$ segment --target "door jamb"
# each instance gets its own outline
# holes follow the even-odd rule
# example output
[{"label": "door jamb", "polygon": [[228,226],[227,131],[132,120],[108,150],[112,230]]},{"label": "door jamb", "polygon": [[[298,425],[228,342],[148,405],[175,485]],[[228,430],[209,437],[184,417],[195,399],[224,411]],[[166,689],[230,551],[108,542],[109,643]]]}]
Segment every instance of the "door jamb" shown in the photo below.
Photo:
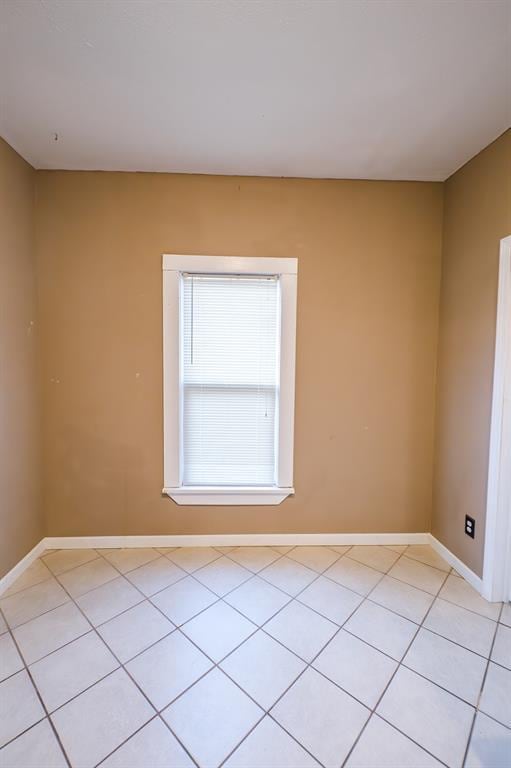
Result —
[{"label": "door jamb", "polygon": [[483,577],[483,595],[487,600],[496,601],[509,600],[511,569],[511,470],[511,422],[508,417],[506,430],[503,418],[505,398],[509,398],[511,391],[511,365],[507,357],[511,352],[511,235],[500,240],[498,294],[492,406],[485,533]]}]

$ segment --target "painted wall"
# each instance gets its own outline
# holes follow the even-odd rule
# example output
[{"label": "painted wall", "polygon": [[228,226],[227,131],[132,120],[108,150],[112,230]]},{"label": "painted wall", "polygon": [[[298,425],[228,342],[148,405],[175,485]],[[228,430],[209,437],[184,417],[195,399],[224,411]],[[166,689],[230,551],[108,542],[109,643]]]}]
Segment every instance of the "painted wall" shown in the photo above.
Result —
[{"label": "painted wall", "polygon": [[[332,181],[141,174],[38,171],[37,176],[37,244],[41,325],[44,473],[44,501],[48,535],[78,535],[252,532],[429,531],[431,515],[435,374],[440,276],[443,185],[430,183]],[[299,257],[295,477],[296,495],[277,507],[179,507],[162,494],[162,345],[161,256],[162,252]]]},{"label": "painted wall", "polygon": [[43,536],[42,506],[39,491],[39,420],[37,390],[36,294],[34,228],[34,170],[0,138],[0,494],[0,577],[16,564]]},{"label": "painted wall", "polygon": [[[500,239],[511,234],[511,131],[508,131],[445,182],[445,196],[441,301],[439,340],[433,530],[434,535],[476,573],[482,575],[495,337],[499,253]],[[474,541],[464,534],[465,513],[476,519],[476,535]]]}]

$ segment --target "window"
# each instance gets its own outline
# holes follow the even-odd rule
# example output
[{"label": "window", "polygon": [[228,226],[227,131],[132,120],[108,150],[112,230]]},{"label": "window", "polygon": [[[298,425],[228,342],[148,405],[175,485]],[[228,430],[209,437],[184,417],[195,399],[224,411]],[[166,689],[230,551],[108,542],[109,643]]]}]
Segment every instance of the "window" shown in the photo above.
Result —
[{"label": "window", "polygon": [[164,323],[164,491],[180,504],[277,504],[293,492],[293,432],[297,259],[286,259],[164,255],[163,261]]}]

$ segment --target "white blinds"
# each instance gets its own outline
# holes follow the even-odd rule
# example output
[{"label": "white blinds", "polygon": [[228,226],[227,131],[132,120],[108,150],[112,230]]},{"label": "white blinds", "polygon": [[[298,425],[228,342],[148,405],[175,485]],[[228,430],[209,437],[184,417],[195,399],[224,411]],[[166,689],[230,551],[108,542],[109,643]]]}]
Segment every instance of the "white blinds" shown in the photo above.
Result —
[{"label": "white blinds", "polygon": [[182,431],[183,485],[232,485],[241,486],[274,485],[276,481],[276,462],[280,317],[279,282],[277,277],[218,275],[182,275],[182,322],[181,326],[182,372]]}]

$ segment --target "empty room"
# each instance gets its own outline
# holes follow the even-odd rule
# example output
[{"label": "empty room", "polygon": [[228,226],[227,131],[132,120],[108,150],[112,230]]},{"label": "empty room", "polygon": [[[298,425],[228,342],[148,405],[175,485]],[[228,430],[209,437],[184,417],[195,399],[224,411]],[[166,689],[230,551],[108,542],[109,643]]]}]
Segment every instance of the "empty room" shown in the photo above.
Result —
[{"label": "empty room", "polygon": [[511,0],[0,0],[0,768],[511,768]]}]

